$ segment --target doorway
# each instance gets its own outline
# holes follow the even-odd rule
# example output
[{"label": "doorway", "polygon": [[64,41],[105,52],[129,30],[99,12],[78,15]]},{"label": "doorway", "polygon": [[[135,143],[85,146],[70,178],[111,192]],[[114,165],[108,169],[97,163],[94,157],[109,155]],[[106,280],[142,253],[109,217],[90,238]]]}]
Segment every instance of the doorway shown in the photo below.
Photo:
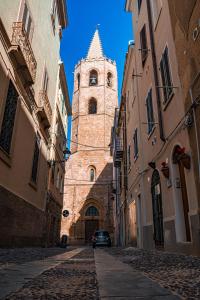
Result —
[{"label": "doorway", "polygon": [[91,238],[95,231],[96,230],[100,229],[99,228],[99,221],[97,220],[86,220],[85,223],[85,242],[87,243],[91,241]]},{"label": "doorway", "polygon": [[175,189],[174,192],[175,200],[176,222],[176,229],[177,241],[180,242],[191,242],[190,222],[189,221],[189,205],[187,188],[186,181],[184,166],[182,162],[181,161],[181,154],[184,148],[182,148],[178,145],[174,148],[173,157],[173,176],[176,183]]},{"label": "doorway", "polygon": [[152,177],[151,187],[152,199],[153,216],[154,230],[154,234],[155,246],[158,247],[164,247],[164,242],[163,223],[163,217],[162,200],[161,189],[160,176],[158,171],[156,170],[154,170]]}]

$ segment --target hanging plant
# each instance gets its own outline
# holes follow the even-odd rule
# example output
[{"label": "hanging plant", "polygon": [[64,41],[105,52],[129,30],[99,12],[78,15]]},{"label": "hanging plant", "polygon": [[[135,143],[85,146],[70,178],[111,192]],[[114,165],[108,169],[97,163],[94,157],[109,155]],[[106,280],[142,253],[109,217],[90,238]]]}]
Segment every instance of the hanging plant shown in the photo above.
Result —
[{"label": "hanging plant", "polygon": [[162,165],[161,170],[161,171],[163,174],[165,178],[169,179],[169,173],[170,175],[169,168],[169,167],[167,163],[166,162],[162,162],[161,165]]},{"label": "hanging plant", "polygon": [[174,154],[174,163],[178,163],[180,162],[186,169],[190,169],[191,165],[191,160],[190,155],[186,154],[185,151],[185,147],[181,148],[179,145],[176,149],[175,153]]}]

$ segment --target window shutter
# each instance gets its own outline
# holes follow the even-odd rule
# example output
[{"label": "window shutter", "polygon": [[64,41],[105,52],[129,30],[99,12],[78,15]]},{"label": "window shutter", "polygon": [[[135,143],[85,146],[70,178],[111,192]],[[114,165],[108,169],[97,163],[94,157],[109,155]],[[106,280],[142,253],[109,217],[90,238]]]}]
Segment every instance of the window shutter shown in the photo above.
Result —
[{"label": "window shutter", "polygon": [[18,94],[11,80],[9,83],[5,107],[2,124],[0,134],[0,147],[9,154],[10,152],[12,138],[14,126],[16,111],[17,108]]}]

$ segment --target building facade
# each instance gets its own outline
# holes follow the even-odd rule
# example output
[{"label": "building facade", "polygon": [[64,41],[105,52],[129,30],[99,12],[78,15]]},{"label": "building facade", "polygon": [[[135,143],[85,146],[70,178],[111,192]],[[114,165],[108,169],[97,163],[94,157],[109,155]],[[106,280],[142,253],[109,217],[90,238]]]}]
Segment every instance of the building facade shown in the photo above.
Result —
[{"label": "building facade", "polygon": [[[45,245],[49,243],[47,236],[47,215],[50,190],[49,182],[50,166],[48,162],[52,156],[52,131],[54,127],[56,108],[58,104],[59,83],[61,74],[60,53],[60,42],[63,30],[67,25],[67,17],[65,1],[45,1],[19,0],[14,2],[9,0],[0,2],[0,76],[1,80],[0,103],[0,237],[0,246],[24,246]],[[54,211],[61,206],[61,195],[55,197]],[[69,100],[65,91],[63,102],[66,110],[70,111],[67,104]],[[65,124],[66,120],[61,120],[60,124]],[[61,88],[66,89],[66,82]],[[52,227],[56,226],[56,219]]]},{"label": "building facade", "polygon": [[200,137],[200,113],[199,109],[200,93],[200,20],[200,0],[186,1],[181,1],[177,0],[172,2],[168,1],[170,15],[171,19],[172,29],[178,64],[178,70],[182,88],[184,106],[188,124],[188,131],[191,148],[194,171],[198,203],[198,211],[193,222],[196,222],[197,229],[200,224],[200,159],[199,143]]},{"label": "building facade", "polygon": [[109,231],[112,236],[113,230],[113,214],[112,210],[113,204],[112,186],[113,174],[112,159],[109,146],[111,135],[111,128],[113,124],[115,109],[118,103],[117,94],[117,77],[116,64],[112,61],[104,56],[103,53],[98,31],[96,30],[88,52],[87,58],[83,59],[76,65],[74,75],[74,87],[72,111],[72,120],[71,155],[66,164],[65,184],[64,193],[64,210],[69,211],[69,217],[62,217],[62,223],[61,234],[65,234],[69,236],[70,243],[83,243],[88,242],[96,229],[104,229]]},{"label": "building facade", "polygon": [[179,63],[175,46],[168,1],[155,0],[138,1],[126,1],[126,10],[133,12],[134,43],[129,47],[126,59],[122,92],[122,98],[124,98],[126,118],[126,136],[122,138],[127,142],[126,152],[123,156],[121,165],[126,164],[127,186],[125,219],[125,244],[132,243],[131,235],[137,235],[137,246],[151,249],[156,247],[168,250],[199,254],[199,245],[198,200],[195,182],[195,162],[191,159],[193,154],[191,147],[188,129],[189,124],[184,102],[183,90],[179,73]]}]

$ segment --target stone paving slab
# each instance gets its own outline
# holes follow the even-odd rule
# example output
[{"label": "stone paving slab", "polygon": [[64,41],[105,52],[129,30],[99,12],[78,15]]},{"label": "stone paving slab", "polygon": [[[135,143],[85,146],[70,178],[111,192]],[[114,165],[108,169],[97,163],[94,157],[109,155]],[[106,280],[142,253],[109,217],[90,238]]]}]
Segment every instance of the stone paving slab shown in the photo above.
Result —
[{"label": "stone paving slab", "polygon": [[76,255],[81,252],[84,248],[77,248],[77,249],[61,254],[51,257],[49,257],[43,260],[33,261],[18,265],[13,265],[6,268],[1,269],[0,272],[0,299],[4,298],[4,297],[10,293],[15,291],[20,288],[27,282],[29,281],[33,278],[39,275],[46,270],[52,268]]},{"label": "stone paving slab", "polygon": [[152,281],[148,278],[138,272],[133,271],[131,267],[112,256],[107,253],[101,249],[95,249],[95,260],[97,276],[98,281],[100,298],[104,300],[109,299],[131,299],[160,300],[158,299],[167,300],[175,300],[180,299],[178,296],[174,295],[168,290],[163,288],[158,284]]}]

